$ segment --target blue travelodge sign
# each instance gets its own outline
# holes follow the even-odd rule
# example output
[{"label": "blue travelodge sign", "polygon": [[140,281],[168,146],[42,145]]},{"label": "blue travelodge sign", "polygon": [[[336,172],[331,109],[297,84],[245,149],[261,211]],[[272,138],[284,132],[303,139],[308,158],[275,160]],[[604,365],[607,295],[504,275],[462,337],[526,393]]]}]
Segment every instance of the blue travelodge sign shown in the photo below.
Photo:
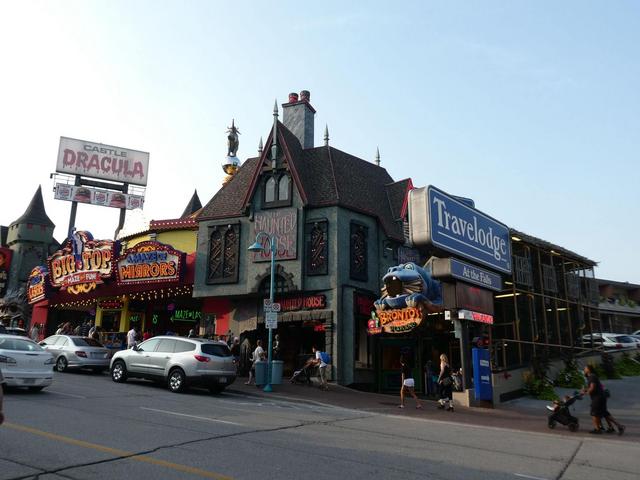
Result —
[{"label": "blue travelodge sign", "polygon": [[486,288],[493,290],[498,292],[502,290],[502,281],[500,275],[455,259],[451,257],[450,262],[451,276],[454,278],[471,283]]},{"label": "blue travelodge sign", "polygon": [[413,245],[431,245],[454,255],[477,262],[498,271],[510,274],[512,270],[511,257],[511,245],[508,227],[478,210],[467,205],[433,186],[411,190],[409,200],[409,214],[410,236]]}]

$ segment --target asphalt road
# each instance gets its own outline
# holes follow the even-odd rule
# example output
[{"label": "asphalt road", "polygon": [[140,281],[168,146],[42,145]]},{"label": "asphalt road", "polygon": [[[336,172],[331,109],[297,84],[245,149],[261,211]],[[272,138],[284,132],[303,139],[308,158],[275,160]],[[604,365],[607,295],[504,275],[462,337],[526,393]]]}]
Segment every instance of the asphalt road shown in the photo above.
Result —
[{"label": "asphalt road", "polygon": [[5,397],[6,423],[0,427],[0,479],[102,479],[125,478],[148,479],[286,479],[290,478],[331,479],[511,479],[638,479],[640,470],[640,445],[636,442],[622,442],[602,436],[591,438],[556,435],[357,410],[280,398],[267,399],[233,391],[219,395],[197,390],[184,394],[173,394],[162,387],[143,381],[114,384],[109,376],[86,373],[55,373],[54,385],[37,394],[11,390]]}]

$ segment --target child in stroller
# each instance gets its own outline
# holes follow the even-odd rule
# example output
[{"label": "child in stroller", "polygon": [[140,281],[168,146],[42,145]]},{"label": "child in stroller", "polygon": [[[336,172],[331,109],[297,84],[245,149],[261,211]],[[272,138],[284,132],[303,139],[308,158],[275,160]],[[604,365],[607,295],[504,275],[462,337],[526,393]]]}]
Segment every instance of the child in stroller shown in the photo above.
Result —
[{"label": "child in stroller", "polygon": [[296,384],[296,383],[303,384],[312,385],[311,375],[315,365],[313,358],[309,358],[301,369],[295,371],[290,380],[291,383]]},{"label": "child in stroller", "polygon": [[578,430],[579,426],[579,420],[571,414],[569,407],[577,400],[582,399],[582,394],[575,391],[573,396],[566,395],[562,400],[557,400],[553,402],[553,405],[547,405],[547,408],[550,412],[548,419],[548,427],[551,429],[555,428],[556,424],[559,423],[568,427],[570,431],[574,432]]}]

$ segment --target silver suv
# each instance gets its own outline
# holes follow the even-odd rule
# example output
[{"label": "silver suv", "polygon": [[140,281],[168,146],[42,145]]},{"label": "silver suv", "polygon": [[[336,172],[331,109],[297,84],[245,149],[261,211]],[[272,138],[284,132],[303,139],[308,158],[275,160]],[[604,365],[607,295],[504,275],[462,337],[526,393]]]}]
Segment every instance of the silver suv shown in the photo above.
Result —
[{"label": "silver suv", "polygon": [[236,373],[235,362],[227,345],[223,342],[202,339],[171,336],[156,336],[133,348],[119,351],[112,358],[110,368],[113,382],[125,382],[127,378],[134,377],[166,382],[171,392],[181,392],[191,385],[205,386],[213,393],[218,393],[235,381]]}]

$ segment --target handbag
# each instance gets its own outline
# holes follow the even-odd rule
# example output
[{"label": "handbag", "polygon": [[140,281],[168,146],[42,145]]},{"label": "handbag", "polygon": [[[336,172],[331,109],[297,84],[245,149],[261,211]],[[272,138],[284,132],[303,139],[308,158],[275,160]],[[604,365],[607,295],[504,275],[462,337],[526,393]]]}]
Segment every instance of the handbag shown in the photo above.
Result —
[{"label": "handbag", "polygon": [[453,381],[451,377],[446,377],[441,380],[441,385],[445,386],[443,387],[448,387],[452,385],[453,383]]}]

